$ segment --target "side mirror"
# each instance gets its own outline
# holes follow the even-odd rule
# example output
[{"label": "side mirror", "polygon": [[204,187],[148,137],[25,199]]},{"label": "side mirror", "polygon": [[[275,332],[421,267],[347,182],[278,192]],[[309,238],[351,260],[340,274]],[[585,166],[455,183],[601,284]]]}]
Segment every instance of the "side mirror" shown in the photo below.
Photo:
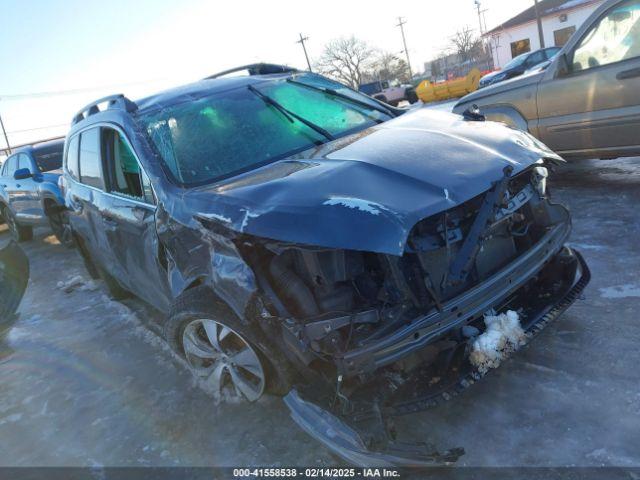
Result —
[{"label": "side mirror", "polygon": [[557,65],[555,75],[556,78],[566,77],[570,73],[570,69],[566,53],[558,55]]},{"label": "side mirror", "polygon": [[14,173],[14,179],[16,180],[20,180],[24,179],[31,178],[33,175],[28,168],[20,168],[22,169],[17,169]]}]

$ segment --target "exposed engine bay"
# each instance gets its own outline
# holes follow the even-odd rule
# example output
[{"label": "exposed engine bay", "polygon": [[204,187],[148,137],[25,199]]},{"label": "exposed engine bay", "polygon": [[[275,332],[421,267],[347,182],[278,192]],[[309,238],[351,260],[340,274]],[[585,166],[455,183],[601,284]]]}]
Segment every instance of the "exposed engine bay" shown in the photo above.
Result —
[{"label": "exposed engine bay", "polygon": [[[338,358],[346,352],[382,338],[418,317],[433,311],[442,311],[445,303],[487,279],[538,242],[553,224],[564,219],[563,208],[549,203],[545,195],[547,170],[543,167],[536,167],[513,178],[506,176],[488,195],[483,194],[455,208],[418,223],[410,234],[405,253],[402,257],[361,251],[285,246],[275,244],[267,246],[272,254],[265,269],[275,295],[274,314],[284,319],[285,338],[305,363],[309,364],[319,356],[324,359]],[[485,197],[497,191],[498,202],[486,203]],[[477,220],[481,215],[490,218],[478,227]],[[475,230],[482,230],[472,238]]]},{"label": "exposed engine bay", "polygon": [[[265,245],[268,261],[262,265],[269,315],[280,327],[280,342],[290,359],[324,379],[324,390],[315,382],[300,387],[300,392],[315,403],[308,403],[295,391],[285,400],[297,422],[321,442],[341,421],[362,432],[375,432],[365,440],[357,434],[339,449],[344,457],[356,462],[362,452],[391,452],[397,447],[389,418],[431,407],[457,394],[498,364],[493,356],[478,369],[468,359],[475,348],[490,334],[487,318],[507,318],[522,338],[510,345],[513,351],[541,325],[562,313],[588,281],[588,271],[579,255],[563,245],[571,231],[567,209],[548,200],[547,192],[548,169],[539,164],[511,178],[508,167],[492,189],[452,209],[418,222],[410,233],[403,256],[367,252],[293,246],[274,243]],[[442,454],[424,445],[423,451],[399,451],[389,462],[402,465],[402,458],[425,458],[426,463],[453,461],[464,452],[455,449]],[[508,315],[492,316],[508,310]],[[343,454],[352,450],[353,456]]]}]

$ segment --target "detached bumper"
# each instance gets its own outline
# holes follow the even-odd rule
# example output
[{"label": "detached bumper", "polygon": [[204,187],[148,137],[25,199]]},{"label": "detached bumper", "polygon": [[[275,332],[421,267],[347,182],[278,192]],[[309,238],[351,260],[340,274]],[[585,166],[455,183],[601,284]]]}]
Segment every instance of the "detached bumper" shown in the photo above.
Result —
[{"label": "detached bumper", "polygon": [[[440,465],[454,462],[465,453],[462,448],[456,448],[440,453],[434,448],[424,444],[403,444],[391,441],[382,448],[370,445],[365,439],[370,437],[369,432],[359,431],[349,424],[351,419],[334,413],[302,398],[296,390],[292,390],[284,399],[294,421],[310,435],[346,461],[358,466],[419,466]],[[531,338],[541,331],[545,326],[556,319],[579,297],[590,280],[590,271],[582,256],[577,252],[568,249],[564,252],[571,260],[563,279],[563,287],[558,295],[550,296],[550,302],[536,305],[530,311],[524,326],[527,336]],[[473,371],[462,376],[449,391],[439,393],[437,397],[420,397],[410,402],[403,402],[384,406],[385,415],[402,415],[422,410],[437,405],[441,399],[450,399],[468,387],[481,377],[479,373]]]}]

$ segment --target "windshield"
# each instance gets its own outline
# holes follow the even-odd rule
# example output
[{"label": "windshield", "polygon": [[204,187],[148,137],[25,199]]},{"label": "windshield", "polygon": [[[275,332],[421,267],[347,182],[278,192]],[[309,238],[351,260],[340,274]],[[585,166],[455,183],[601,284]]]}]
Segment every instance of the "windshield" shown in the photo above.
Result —
[{"label": "windshield", "polygon": [[529,54],[529,53],[519,55],[506,64],[504,68],[502,69],[507,69],[516,67],[520,65],[525,61]]},{"label": "windshield", "polygon": [[[374,108],[370,108],[304,86],[280,79],[252,84],[254,88],[300,118],[284,115],[278,108],[269,104],[245,86],[186,103],[178,104],[142,116],[143,125],[166,166],[178,183],[189,186],[200,185],[254,168],[326,142],[327,138],[304,122],[310,123],[330,133],[332,137],[340,137],[369,127],[391,117]],[[298,81],[317,86],[332,88],[353,98],[369,103],[371,100],[341,85],[314,75],[305,74],[295,77]]]},{"label": "windshield", "polygon": [[47,147],[39,148],[34,151],[34,157],[37,165],[40,172],[46,172],[61,169],[62,167],[63,144],[61,143],[58,145]]}]

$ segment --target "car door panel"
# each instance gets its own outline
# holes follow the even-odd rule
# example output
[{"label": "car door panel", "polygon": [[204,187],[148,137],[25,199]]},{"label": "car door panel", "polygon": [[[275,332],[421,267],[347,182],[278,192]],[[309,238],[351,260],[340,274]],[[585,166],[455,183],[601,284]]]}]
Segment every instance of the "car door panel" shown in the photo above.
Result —
[{"label": "car door panel", "polygon": [[[615,6],[599,18],[585,33],[577,44],[564,54],[569,71],[543,80],[540,84],[538,92],[538,106],[539,114],[538,129],[541,140],[553,149],[562,153],[583,152],[626,152],[640,145],[638,134],[640,127],[640,58],[640,0],[631,0]],[[619,29],[621,34],[615,37],[615,15],[620,11],[629,12],[625,19],[631,24]]]},{"label": "car door panel", "polygon": [[162,311],[166,310],[170,305],[168,284],[166,278],[166,273],[158,263],[158,241],[155,226],[155,207],[125,198],[120,198],[116,195],[112,195],[108,212],[103,213],[103,219],[105,223],[105,230],[111,250],[117,264],[124,266],[122,273],[127,287],[138,296]]}]

